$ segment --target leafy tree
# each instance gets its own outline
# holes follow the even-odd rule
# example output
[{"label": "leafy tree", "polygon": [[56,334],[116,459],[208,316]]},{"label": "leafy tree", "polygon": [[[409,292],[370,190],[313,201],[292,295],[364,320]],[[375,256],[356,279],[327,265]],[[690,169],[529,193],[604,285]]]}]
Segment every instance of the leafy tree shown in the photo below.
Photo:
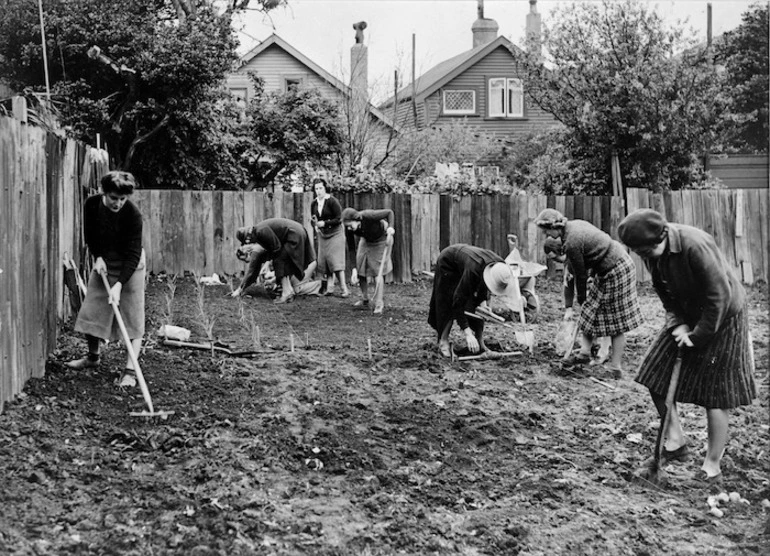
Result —
[{"label": "leafy tree", "polygon": [[263,82],[258,76],[252,75],[255,91],[246,111],[246,136],[252,141],[242,143],[244,148],[239,156],[251,175],[252,187],[265,188],[281,175],[286,175],[303,165],[327,166],[335,162],[344,145],[345,139],[337,103],[324,97],[317,90],[297,88],[283,93],[265,93]]},{"label": "leafy tree", "polygon": [[[235,57],[235,38],[230,26],[232,10],[249,7],[248,0],[221,2],[209,0],[133,0],[127,3],[108,0],[45,0],[44,5],[46,45],[52,96],[62,116],[62,122],[74,137],[93,143],[98,132],[109,146],[115,166],[135,172],[144,185],[210,186],[210,177],[231,174],[234,169],[221,167],[229,159],[224,149],[230,141],[236,141],[230,123],[217,120],[217,115],[232,112],[217,92]],[[43,90],[45,82],[37,5],[26,0],[5,0],[5,8],[0,14],[0,72],[14,89]],[[262,0],[252,3],[257,9],[267,11],[286,1]],[[225,134],[224,140],[210,141]]]},{"label": "leafy tree", "polygon": [[602,3],[576,3],[558,8],[553,18],[554,25],[543,34],[545,50],[551,56],[545,66],[534,54],[514,53],[527,77],[526,89],[534,101],[569,128],[572,156],[587,159],[593,168],[603,168],[607,193],[610,189],[610,158],[613,151],[618,152],[627,186],[655,189],[678,189],[702,178],[699,159],[705,151],[719,148],[722,129],[721,115],[731,103],[720,86],[720,75],[710,62],[705,48],[696,48],[694,37],[688,37],[683,29],[665,27],[659,15],[645,3],[636,0],[606,1]]},{"label": "leafy tree", "polygon": [[770,35],[770,26],[768,22],[768,3],[754,4],[749,11],[743,14],[741,25],[732,31],[725,33],[720,41],[715,42],[715,62],[724,66],[726,73],[726,82],[727,92],[734,100],[732,120],[736,122],[730,144],[733,149],[744,152],[768,153],[768,141],[770,134],[768,126],[770,115],[768,108],[768,100],[770,96],[770,86],[767,78],[770,73],[768,39]]}]

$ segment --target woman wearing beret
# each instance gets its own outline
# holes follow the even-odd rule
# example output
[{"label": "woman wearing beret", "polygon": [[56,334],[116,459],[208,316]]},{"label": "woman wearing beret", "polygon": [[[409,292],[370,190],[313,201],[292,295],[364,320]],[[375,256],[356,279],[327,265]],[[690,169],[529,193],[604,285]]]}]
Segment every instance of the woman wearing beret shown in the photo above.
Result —
[{"label": "woman wearing beret", "polygon": [[[618,376],[622,368],[622,358],[626,343],[625,333],[642,324],[642,317],[636,289],[636,270],[633,261],[621,244],[588,222],[581,220],[569,220],[555,209],[545,209],[536,217],[535,224],[543,230],[549,238],[561,238],[564,253],[574,276],[577,300],[581,307],[578,319],[578,327],[581,332],[579,352],[568,359],[569,363],[590,363],[593,338],[603,336],[611,336],[612,352],[608,366]],[[588,283],[589,271],[594,276],[589,288]]]},{"label": "woman wearing beret", "polygon": [[[383,272],[383,276],[392,271],[393,267],[389,251],[387,250],[388,240],[395,232],[393,227],[394,217],[393,211],[389,209],[374,210],[376,209],[358,211],[352,208],[347,208],[342,211],[342,224],[350,234],[359,238],[356,253],[356,269],[363,298],[354,305],[359,306],[369,306],[369,300],[367,279],[377,277],[382,260],[386,257]],[[374,308],[374,313],[382,313],[383,309],[382,299],[378,299]]]},{"label": "woman wearing beret", "polygon": [[274,303],[287,303],[294,300],[294,293],[291,283],[292,276],[302,281],[306,269],[315,259],[315,253],[304,226],[292,220],[283,218],[271,218],[259,222],[256,226],[239,228],[236,235],[242,246],[237,253],[238,258],[250,262],[247,271],[240,285],[231,295],[235,297],[242,295],[245,289],[257,280],[263,264],[268,260],[272,260],[277,282],[281,282],[282,294]]},{"label": "woman wearing beret", "polygon": [[311,217],[318,234],[318,261],[317,270],[322,276],[321,294],[331,295],[333,288],[333,282],[335,275],[340,286],[342,298],[348,298],[350,294],[345,278],[346,249],[344,229],[341,224],[341,207],[337,199],[330,195],[327,190],[327,182],[322,178],[316,178],[313,183],[316,196],[311,205]]},{"label": "woman wearing beret", "polygon": [[465,334],[467,348],[472,354],[485,350],[483,339],[484,321],[480,319],[468,319],[465,311],[473,313],[479,305],[485,304],[490,297],[490,293],[501,297],[504,302],[515,295],[517,291],[514,281],[518,279],[508,264],[497,254],[489,250],[465,244],[453,244],[442,250],[438,257],[429,309],[428,323],[437,331],[439,352],[446,357],[451,356],[449,338],[452,325],[455,320]]},{"label": "woman wearing beret", "polygon": [[[620,239],[643,259],[652,276],[653,285],[666,311],[665,326],[654,340],[641,365],[636,381],[648,388],[659,414],[664,417],[666,411],[665,398],[677,352],[682,351],[682,363],[675,401],[706,407],[708,438],[707,451],[701,470],[706,483],[718,483],[721,479],[721,461],[726,445],[729,409],[750,404],[756,395],[752,349],[750,342],[745,291],[718,248],[712,236],[694,227],[667,222],[663,216],[654,210],[640,209],[627,216],[620,224],[618,230]],[[689,456],[688,441],[683,432],[675,405],[666,434],[663,456],[664,461],[686,460]]]}]

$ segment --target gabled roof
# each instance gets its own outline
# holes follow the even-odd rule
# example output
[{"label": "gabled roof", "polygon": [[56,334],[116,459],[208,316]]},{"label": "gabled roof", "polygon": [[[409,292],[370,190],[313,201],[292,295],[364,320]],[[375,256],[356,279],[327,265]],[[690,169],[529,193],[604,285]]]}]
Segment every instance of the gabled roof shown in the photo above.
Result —
[{"label": "gabled roof", "polygon": [[[504,36],[499,36],[492,41],[457,55],[438,64],[416,79],[416,92],[415,96],[417,101],[423,100],[450,81],[464,72],[497,48],[502,46],[512,51],[520,49]],[[412,84],[402,88],[397,94],[399,102],[412,99]],[[397,96],[393,96],[381,104],[381,108],[392,106]]]},{"label": "gabled roof", "polygon": [[[350,97],[351,93],[350,87],[342,82],[295,48],[279,36],[274,33],[266,39],[254,47],[240,58],[240,68],[247,64],[268,48],[274,45],[282,49],[340,92],[344,97]],[[369,103],[369,111],[374,116],[390,127],[394,127],[392,121],[388,118],[376,107]]]}]

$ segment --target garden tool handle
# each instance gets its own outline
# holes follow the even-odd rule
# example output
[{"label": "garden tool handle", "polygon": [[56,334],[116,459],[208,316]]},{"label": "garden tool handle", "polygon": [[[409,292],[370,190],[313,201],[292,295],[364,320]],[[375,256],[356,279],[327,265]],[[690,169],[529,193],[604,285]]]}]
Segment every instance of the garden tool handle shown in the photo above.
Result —
[{"label": "garden tool handle", "polygon": [[135,353],[121,314],[117,304],[114,300],[110,298],[110,285],[106,273],[101,273],[102,280],[108,295],[108,301],[112,308],[127,350],[130,359],[134,367],[134,371],[140,386],[141,391],[150,413],[154,413],[153,403],[142,372]]}]

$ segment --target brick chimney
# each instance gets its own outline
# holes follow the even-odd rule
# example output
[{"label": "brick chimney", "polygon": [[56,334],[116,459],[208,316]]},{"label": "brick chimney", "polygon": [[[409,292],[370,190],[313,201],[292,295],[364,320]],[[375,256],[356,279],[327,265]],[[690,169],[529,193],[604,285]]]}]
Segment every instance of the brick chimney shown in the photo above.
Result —
[{"label": "brick chimney", "polygon": [[364,44],[364,37],[363,32],[367,26],[366,22],[362,21],[352,25],[355,31],[355,43],[351,48],[351,55],[350,66],[351,70],[350,86],[351,90],[353,107],[356,113],[361,113],[368,102],[368,48]]},{"label": "brick chimney", "polygon": [[489,43],[496,39],[499,27],[495,20],[485,18],[484,13],[483,0],[478,0],[478,8],[477,6],[478,19],[472,24],[473,44],[473,48]]},{"label": "brick chimney", "polygon": [[541,31],[541,16],[537,11],[537,0],[529,0],[530,10],[526,17],[526,44],[528,52],[532,54],[536,54],[538,59],[542,60]]}]

